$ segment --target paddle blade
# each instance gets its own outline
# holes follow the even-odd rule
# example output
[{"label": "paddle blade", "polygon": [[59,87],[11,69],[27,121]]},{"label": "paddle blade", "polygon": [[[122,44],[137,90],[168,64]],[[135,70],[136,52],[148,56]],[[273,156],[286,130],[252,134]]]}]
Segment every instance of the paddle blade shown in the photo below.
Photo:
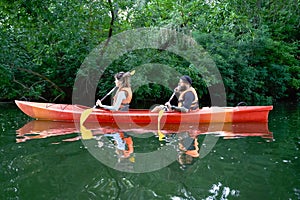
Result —
[{"label": "paddle blade", "polygon": [[83,124],[92,112],[93,110],[93,108],[89,108],[91,109],[85,109],[87,110],[83,111],[80,117],[80,130],[82,139],[89,139],[93,138],[93,136],[92,132],[84,127]]},{"label": "paddle blade", "polygon": [[93,139],[91,138],[93,138],[93,134],[92,134],[91,130],[86,129],[81,123],[80,128],[81,136],[83,140]]},{"label": "paddle blade", "polygon": [[129,161],[133,163],[135,162],[135,156],[134,158],[133,156],[129,158]]},{"label": "paddle blade", "polygon": [[164,109],[163,109],[159,111],[158,118],[158,131],[159,141],[163,141],[165,137],[163,133],[161,132],[160,127],[160,121],[163,115],[164,111]]},{"label": "paddle blade", "polygon": [[83,111],[80,117],[80,124],[83,124],[92,112],[93,110],[93,108],[89,108],[91,109],[87,109]]},{"label": "paddle blade", "polygon": [[131,76],[135,74],[135,70],[132,70],[130,73]]}]

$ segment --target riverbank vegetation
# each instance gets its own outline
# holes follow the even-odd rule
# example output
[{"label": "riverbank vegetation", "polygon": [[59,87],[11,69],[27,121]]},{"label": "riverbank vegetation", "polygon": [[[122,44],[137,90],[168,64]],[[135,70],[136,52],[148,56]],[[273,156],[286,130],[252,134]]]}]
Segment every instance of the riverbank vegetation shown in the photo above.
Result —
[{"label": "riverbank vegetation", "polygon": [[[300,56],[299,52],[300,28],[300,0],[275,1],[269,0],[251,0],[247,1],[237,0],[176,0],[138,0],[134,1],[112,0],[81,1],[69,0],[57,0],[31,1],[19,0],[11,1],[5,0],[0,3],[0,43],[1,47],[0,62],[0,101],[19,99],[54,102],[71,102],[73,86],[77,72],[86,57],[95,47],[109,38],[124,31],[144,27],[162,27],[172,29],[192,37],[210,54],[222,76],[226,91],[226,97],[229,104],[235,104],[242,101],[252,104],[271,104],[277,101],[300,100]],[[155,58],[155,62],[175,67],[180,73],[186,73],[191,76],[194,81],[203,105],[209,104],[209,97],[207,86],[201,80],[201,72],[194,67],[187,68],[189,63],[175,55],[167,52],[150,49],[144,49],[136,51],[129,52],[111,64],[106,74],[110,75],[118,71],[129,70],[137,65],[145,64],[147,60]],[[172,92],[160,85],[150,84],[142,87],[135,92],[135,103],[147,99],[167,101]],[[103,76],[98,86],[97,96],[104,96],[113,86],[113,80],[111,76]]]}]

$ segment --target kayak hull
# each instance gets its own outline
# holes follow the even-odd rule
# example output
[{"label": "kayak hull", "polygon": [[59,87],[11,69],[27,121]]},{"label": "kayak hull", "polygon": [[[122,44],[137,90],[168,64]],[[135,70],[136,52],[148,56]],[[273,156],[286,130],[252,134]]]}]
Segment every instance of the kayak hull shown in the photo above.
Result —
[{"label": "kayak hull", "polygon": [[[268,122],[269,111],[273,109],[273,106],[240,106],[236,107],[205,107],[199,110],[187,113],[171,112],[164,112],[160,121],[160,123],[167,124],[180,124],[185,123],[190,124],[209,123],[222,122],[226,123],[231,122],[235,123],[244,122]],[[90,108],[82,105],[62,104],[44,103],[21,101],[16,100],[15,103],[23,112],[34,119],[43,120],[58,121],[79,122],[81,114],[85,111]],[[94,109],[87,117],[85,121],[88,122],[113,123],[122,124],[122,123],[143,124],[157,124],[159,113],[154,113],[146,109],[131,109],[127,112],[116,111],[112,111],[101,109]]]}]

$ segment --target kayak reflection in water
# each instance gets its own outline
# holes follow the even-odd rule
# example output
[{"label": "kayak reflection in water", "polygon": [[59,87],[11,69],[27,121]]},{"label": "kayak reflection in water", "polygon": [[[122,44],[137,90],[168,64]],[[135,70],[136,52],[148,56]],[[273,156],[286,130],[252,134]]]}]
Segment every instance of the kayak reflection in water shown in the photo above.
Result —
[{"label": "kayak reflection in water", "polygon": [[[171,98],[167,103],[166,101],[165,105],[156,106],[151,112],[158,112],[161,110],[170,111],[168,110],[173,110],[186,113],[187,112],[197,110],[199,109],[198,96],[196,91],[192,86],[192,80],[189,76],[185,75],[180,78],[180,79],[178,83],[178,88],[177,86],[174,90],[174,95],[175,93],[177,97],[178,95],[178,105],[176,106],[170,104]],[[172,95],[171,99],[174,96]]]},{"label": "kayak reflection in water", "polygon": [[129,105],[132,99],[132,92],[130,82],[130,76],[131,76],[130,72],[120,72],[116,74],[115,75],[115,85],[118,89],[114,97],[113,98],[113,105],[111,106],[103,105],[101,101],[99,100],[97,100],[96,105],[100,107],[114,111],[128,111],[129,109]]}]

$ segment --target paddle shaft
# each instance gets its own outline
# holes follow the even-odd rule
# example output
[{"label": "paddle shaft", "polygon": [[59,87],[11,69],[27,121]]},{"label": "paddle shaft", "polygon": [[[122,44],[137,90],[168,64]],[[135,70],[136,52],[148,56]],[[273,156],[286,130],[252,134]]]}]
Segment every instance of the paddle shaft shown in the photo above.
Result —
[{"label": "paddle shaft", "polygon": [[173,92],[173,93],[169,100],[168,99],[169,104],[170,102],[173,98],[175,96],[175,92]]},{"label": "paddle shaft", "polygon": [[103,97],[100,101],[102,101],[109,95],[118,87],[116,85],[112,90]]}]

